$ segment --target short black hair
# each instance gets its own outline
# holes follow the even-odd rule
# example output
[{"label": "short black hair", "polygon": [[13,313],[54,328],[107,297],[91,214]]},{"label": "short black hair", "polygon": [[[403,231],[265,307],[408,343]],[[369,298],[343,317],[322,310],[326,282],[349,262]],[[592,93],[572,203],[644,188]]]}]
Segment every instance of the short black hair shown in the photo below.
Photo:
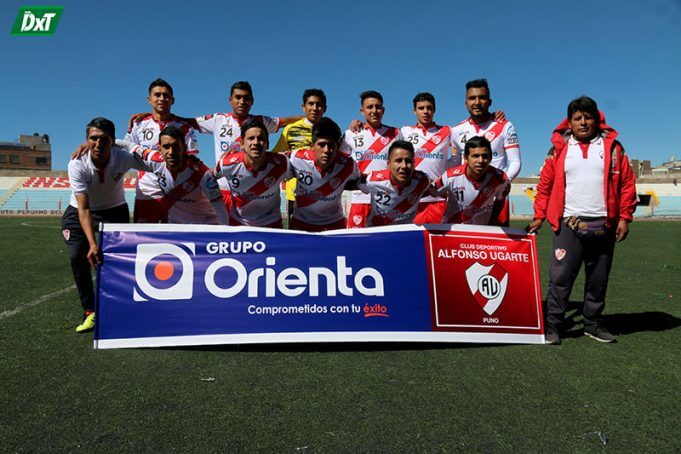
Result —
[{"label": "short black hair", "polygon": [[230,97],[232,96],[233,92],[237,89],[247,91],[249,92],[252,97],[253,95],[253,91],[251,86],[249,82],[245,81],[238,81],[234,83],[233,83],[230,89]]},{"label": "short black hair", "polygon": [[340,128],[334,121],[327,117],[323,117],[312,127],[312,140],[314,144],[319,138],[326,138],[336,142],[340,142],[341,134]]},{"label": "short black hair", "polygon": [[161,136],[168,136],[173,138],[184,145],[185,144],[184,133],[178,128],[174,126],[167,126],[159,133],[159,143]]},{"label": "short black hair", "polygon": [[173,95],[174,97],[173,89],[171,85],[166,81],[164,79],[158,78],[156,79],[150,83],[149,88],[149,93],[151,93],[152,89],[157,86],[164,87],[168,88],[172,96]]},{"label": "short black hair", "polygon": [[242,143],[245,138],[246,133],[249,129],[258,128],[262,130],[265,134],[267,144],[269,145],[269,133],[266,127],[263,122],[257,119],[251,119],[244,124],[241,128],[241,135]]},{"label": "short black hair", "polygon": [[426,92],[421,92],[416,95],[413,99],[413,105],[415,109],[417,103],[419,102],[428,101],[432,103],[434,108],[435,106],[435,100],[434,96],[430,93]]},{"label": "short black hair", "polygon": [[567,110],[567,118],[570,120],[575,112],[582,112],[590,114],[596,119],[599,120],[600,119],[600,115],[596,101],[591,98],[587,96],[580,96],[569,103]]},{"label": "short black hair", "polygon": [[483,78],[481,79],[477,79],[469,81],[466,84],[466,93],[469,89],[474,88],[483,88],[487,89],[488,93],[490,92],[488,83],[487,79]]},{"label": "short black hair", "polygon": [[365,99],[372,98],[379,99],[383,104],[383,99],[382,95],[378,92],[373,90],[367,90],[369,91],[365,91],[360,94],[361,101],[362,105]]},{"label": "short black hair", "polygon": [[464,153],[464,157],[467,157],[471,148],[486,148],[491,153],[492,152],[491,148],[491,144],[489,140],[483,137],[479,136],[474,136],[465,143]]},{"label": "short black hair", "polygon": [[413,144],[407,141],[403,140],[395,140],[390,146],[388,152],[388,158],[389,160],[391,154],[394,149],[402,149],[406,150],[413,156],[415,152],[413,145]]},{"label": "short black hair", "polygon": [[328,105],[327,104],[327,99],[325,94],[323,90],[315,88],[310,88],[312,89],[306,89],[303,94],[302,98],[303,102],[304,105],[310,97],[315,96],[320,98],[324,106]]},{"label": "short black hair", "polygon": [[96,117],[89,122],[86,127],[86,138],[89,134],[89,130],[93,127],[99,129],[108,135],[109,135],[112,140],[115,140],[115,127],[114,123],[110,120],[106,118],[102,117]]}]

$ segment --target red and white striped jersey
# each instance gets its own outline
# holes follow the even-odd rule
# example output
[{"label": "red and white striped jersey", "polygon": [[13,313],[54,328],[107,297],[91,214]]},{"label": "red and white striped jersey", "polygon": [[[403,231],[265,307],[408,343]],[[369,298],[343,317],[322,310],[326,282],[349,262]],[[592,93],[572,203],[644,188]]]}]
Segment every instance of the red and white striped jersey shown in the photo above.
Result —
[{"label": "red and white striped jersey", "polygon": [[430,186],[430,181],[427,175],[420,171],[414,171],[410,184],[404,188],[395,187],[390,179],[390,171],[387,169],[372,172],[362,177],[358,184],[359,189],[371,197],[371,211],[367,219],[367,226],[376,226],[400,224],[408,224],[413,222],[419,202]]},{"label": "red and white striped jersey", "polygon": [[[220,161],[221,156],[225,153],[229,153],[237,151],[241,151],[241,126],[252,120],[256,120],[262,122],[270,133],[278,132],[280,121],[279,117],[272,117],[257,115],[251,115],[240,121],[234,113],[217,113],[195,118],[197,128],[201,133],[212,134],[214,139],[216,163]],[[218,182],[221,189],[228,189],[228,183],[224,180],[219,178]]]},{"label": "red and white striped jersey", "polygon": [[359,178],[360,174],[354,160],[340,152],[336,153],[334,160],[327,171],[322,171],[315,163],[315,153],[309,149],[300,149],[291,154],[290,163],[298,182],[296,187],[294,207],[292,216],[305,223],[316,225],[325,225],[340,221],[344,216],[342,205],[342,193],[347,182]]},{"label": "red and white striped jersey", "polygon": [[[367,174],[373,171],[382,170],[387,168],[388,152],[390,145],[396,140],[402,140],[400,129],[384,125],[376,131],[368,125],[364,125],[363,129],[355,133],[348,129],[344,134],[340,149],[343,153],[352,157],[357,164],[359,171],[363,174]],[[352,195],[352,203],[359,203],[370,204],[370,196],[360,191],[354,191]]]},{"label": "red and white striped jersey", "polygon": [[[125,140],[135,145],[140,145],[146,149],[159,149],[159,136],[161,131],[167,126],[173,126],[178,128],[184,133],[187,150],[190,154],[197,154],[199,149],[194,130],[191,124],[180,119],[172,114],[168,121],[158,121],[153,118],[153,115],[148,115],[139,121],[134,123],[125,136]],[[163,194],[155,183],[155,178],[152,176],[148,176],[143,172],[139,172],[136,188],[136,199],[156,199],[161,198]]]},{"label": "red and white striped jersey", "polygon": [[509,179],[513,180],[519,172],[521,167],[519,141],[514,127],[510,121],[497,122],[492,119],[479,125],[470,118],[461,122],[452,128],[452,144],[455,149],[449,166],[460,166],[463,162],[463,153],[466,141],[475,136],[484,137],[491,142],[492,152],[492,160],[490,165],[507,173]]},{"label": "red and white striped jersey", "polygon": [[[451,128],[448,126],[433,125],[427,129],[418,124],[413,126],[405,126],[401,128],[403,138],[413,144],[415,150],[414,163],[415,170],[419,170],[425,173],[432,181],[440,177],[447,170],[447,163],[451,156]],[[438,201],[443,199],[439,197],[426,196],[422,201],[427,202]]]},{"label": "red and white striped jersey", "polygon": [[232,195],[232,201],[229,216],[241,224],[251,226],[266,226],[282,220],[281,209],[280,183],[293,176],[290,170],[288,159],[283,154],[275,153],[266,153],[267,161],[265,166],[262,170],[256,171],[248,167],[245,162],[245,154],[242,150],[237,152],[223,155],[218,162],[214,171],[216,178],[224,178]]},{"label": "red and white striped jersey", "polygon": [[[147,149],[141,152],[144,160],[154,171],[146,174],[154,178],[155,183],[163,195],[162,202],[168,212],[168,222],[182,224],[218,224],[218,218],[213,204],[217,201],[222,202],[222,196],[211,170],[203,162],[193,155],[186,156],[184,167],[176,173],[168,169],[160,151]],[[136,153],[140,151],[138,147]]]},{"label": "red and white striped jersey", "polygon": [[[510,183],[504,172],[490,165],[481,179],[477,181],[471,181],[466,175],[466,164],[450,168],[439,178],[433,184],[438,193],[447,197],[447,206],[442,223],[462,223],[480,225],[499,225],[502,223],[497,219],[493,219],[493,210],[495,201],[499,201],[505,197],[505,193]],[[499,214],[503,216],[504,212]]]}]

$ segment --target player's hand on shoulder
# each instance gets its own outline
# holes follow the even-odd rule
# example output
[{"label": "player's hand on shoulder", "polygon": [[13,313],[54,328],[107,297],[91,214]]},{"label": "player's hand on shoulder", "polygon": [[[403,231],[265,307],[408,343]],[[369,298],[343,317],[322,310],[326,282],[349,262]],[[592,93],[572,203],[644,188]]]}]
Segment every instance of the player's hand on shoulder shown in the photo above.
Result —
[{"label": "player's hand on shoulder", "polygon": [[142,112],[144,113],[138,113],[131,115],[128,125],[128,132],[130,132],[131,131],[134,124],[140,121],[147,116],[151,114],[152,113],[146,112]]},{"label": "player's hand on shoulder", "polygon": [[87,144],[83,143],[84,144],[81,144],[73,151],[71,155],[71,159],[77,159],[88,152],[88,149]]},{"label": "player's hand on shoulder", "polygon": [[364,123],[360,120],[355,119],[350,122],[349,128],[348,128],[351,132],[356,133],[360,132],[363,129]]}]

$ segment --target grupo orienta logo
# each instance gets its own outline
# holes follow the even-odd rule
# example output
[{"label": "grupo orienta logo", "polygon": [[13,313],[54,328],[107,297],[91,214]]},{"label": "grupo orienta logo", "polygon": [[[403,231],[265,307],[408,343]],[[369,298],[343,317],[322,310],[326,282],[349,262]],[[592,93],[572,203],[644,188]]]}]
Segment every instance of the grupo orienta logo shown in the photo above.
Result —
[{"label": "grupo orienta logo", "polygon": [[[346,256],[335,256],[335,267],[321,266],[311,266],[305,269],[290,266],[284,267],[277,263],[277,257],[264,254],[266,247],[265,242],[236,241],[232,242],[210,242],[205,245],[205,254],[197,256],[195,243],[162,243],[138,244],[135,262],[135,285],[133,289],[133,301],[168,301],[191,300],[195,291],[203,295],[204,291],[216,298],[225,299],[239,296],[250,298],[297,297],[305,294],[311,297],[353,296],[357,293],[366,296],[384,297],[385,292],[383,275],[374,267],[357,268],[348,264]],[[255,254],[259,259],[242,261],[243,254]],[[201,260],[197,268],[206,270],[195,273],[195,260]],[[195,279],[201,282],[195,290]]]},{"label": "grupo orienta logo", "polygon": [[181,243],[184,248],[174,244],[160,243],[156,244],[138,244],[137,249],[137,256],[135,264],[135,280],[136,284],[133,290],[133,301],[162,300],[160,301],[191,299],[193,292],[193,278],[194,270],[192,257],[195,253],[195,245],[191,243]]}]

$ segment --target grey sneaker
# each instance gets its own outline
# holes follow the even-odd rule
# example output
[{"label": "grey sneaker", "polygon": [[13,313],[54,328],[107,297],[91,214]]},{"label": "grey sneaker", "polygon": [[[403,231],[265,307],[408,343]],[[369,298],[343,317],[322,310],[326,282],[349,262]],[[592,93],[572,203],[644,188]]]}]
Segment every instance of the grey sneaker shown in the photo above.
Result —
[{"label": "grey sneaker", "polygon": [[552,345],[560,345],[561,342],[558,329],[552,325],[548,324],[545,327],[545,344]]},{"label": "grey sneaker", "polygon": [[593,325],[585,326],[584,330],[584,334],[600,342],[609,343],[616,342],[617,338],[613,335],[605,328],[601,325],[597,324]]}]

